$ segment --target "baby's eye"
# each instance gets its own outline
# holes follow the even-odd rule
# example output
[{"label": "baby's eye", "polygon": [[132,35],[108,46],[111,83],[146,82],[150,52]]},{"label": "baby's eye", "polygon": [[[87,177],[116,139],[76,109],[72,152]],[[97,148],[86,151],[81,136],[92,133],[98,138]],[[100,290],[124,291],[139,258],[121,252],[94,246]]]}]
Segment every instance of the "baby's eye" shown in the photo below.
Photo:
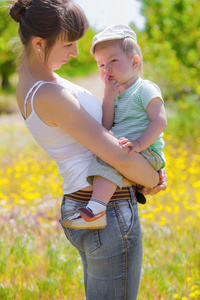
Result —
[{"label": "baby's eye", "polygon": [[104,67],[104,64],[100,64],[102,65],[99,65],[99,69],[100,68]]},{"label": "baby's eye", "polygon": [[117,60],[118,59],[114,59],[110,62],[116,62]]}]

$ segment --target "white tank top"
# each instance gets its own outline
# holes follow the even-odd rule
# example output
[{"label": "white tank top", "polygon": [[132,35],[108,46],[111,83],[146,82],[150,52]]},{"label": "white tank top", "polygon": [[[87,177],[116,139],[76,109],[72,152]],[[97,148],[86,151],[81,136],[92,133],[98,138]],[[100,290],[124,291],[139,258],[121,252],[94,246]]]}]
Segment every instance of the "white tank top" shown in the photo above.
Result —
[{"label": "white tank top", "polygon": [[[89,166],[93,158],[93,153],[88,149],[82,145],[60,128],[49,126],[42,121],[35,111],[33,102],[35,94],[41,85],[45,84],[47,82],[39,81],[34,84],[34,85],[29,91],[25,99],[24,106],[25,118],[24,120],[27,127],[37,142],[58,165],[58,170],[64,181],[64,194],[68,194],[91,185],[86,181],[87,171]],[[90,115],[101,124],[102,118],[102,110],[100,102],[90,93],[79,86],[74,84],[67,80],[62,79],[62,85],[73,95],[75,94],[79,102]],[[28,97],[32,92],[31,103],[32,111],[28,118],[26,118],[26,105]]]}]

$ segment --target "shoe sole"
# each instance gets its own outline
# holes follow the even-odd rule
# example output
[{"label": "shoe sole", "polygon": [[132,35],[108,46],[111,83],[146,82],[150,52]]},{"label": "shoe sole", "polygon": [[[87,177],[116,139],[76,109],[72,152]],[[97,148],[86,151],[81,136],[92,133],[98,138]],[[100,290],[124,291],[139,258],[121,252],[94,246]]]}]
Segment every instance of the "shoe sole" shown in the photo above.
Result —
[{"label": "shoe sole", "polygon": [[[107,224],[106,217],[104,217],[105,219],[103,223],[105,224],[101,225],[100,225],[98,221],[99,220],[97,220],[90,222],[84,222],[84,224],[77,224],[81,222],[77,220],[75,221],[67,220],[63,220],[62,223],[63,227],[74,229],[101,229],[105,228]],[[84,219],[80,219],[81,221]],[[94,224],[95,223],[97,224]]]}]

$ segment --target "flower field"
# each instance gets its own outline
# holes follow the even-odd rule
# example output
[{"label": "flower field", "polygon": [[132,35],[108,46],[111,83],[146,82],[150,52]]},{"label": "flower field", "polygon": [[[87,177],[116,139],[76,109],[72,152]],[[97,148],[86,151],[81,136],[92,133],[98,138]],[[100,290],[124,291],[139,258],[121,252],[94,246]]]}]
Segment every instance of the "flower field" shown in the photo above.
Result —
[{"label": "flower field", "polygon": [[[51,299],[84,300],[83,276],[81,264],[77,251],[67,241],[59,224],[60,208],[60,201],[62,197],[62,181],[57,171],[57,166],[36,144],[21,121],[17,119],[13,122],[1,121],[0,126],[0,154],[1,158],[0,175],[0,300],[18,299],[45,300]],[[169,135],[165,134],[166,147],[165,152],[167,160],[168,189],[154,196],[149,196],[146,206],[139,205],[139,210],[143,234],[144,254],[141,283],[138,300],[200,299],[200,155],[199,148],[193,148],[184,143],[177,141]],[[193,144],[200,144],[199,138]]]}]

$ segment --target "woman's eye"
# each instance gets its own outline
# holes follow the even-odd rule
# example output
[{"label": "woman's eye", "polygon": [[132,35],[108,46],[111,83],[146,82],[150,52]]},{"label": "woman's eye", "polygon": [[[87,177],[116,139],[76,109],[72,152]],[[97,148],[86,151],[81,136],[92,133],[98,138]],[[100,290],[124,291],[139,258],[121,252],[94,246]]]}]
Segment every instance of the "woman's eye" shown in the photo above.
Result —
[{"label": "woman's eye", "polygon": [[68,44],[68,45],[63,46],[66,47],[68,48],[72,46],[72,44]]}]

